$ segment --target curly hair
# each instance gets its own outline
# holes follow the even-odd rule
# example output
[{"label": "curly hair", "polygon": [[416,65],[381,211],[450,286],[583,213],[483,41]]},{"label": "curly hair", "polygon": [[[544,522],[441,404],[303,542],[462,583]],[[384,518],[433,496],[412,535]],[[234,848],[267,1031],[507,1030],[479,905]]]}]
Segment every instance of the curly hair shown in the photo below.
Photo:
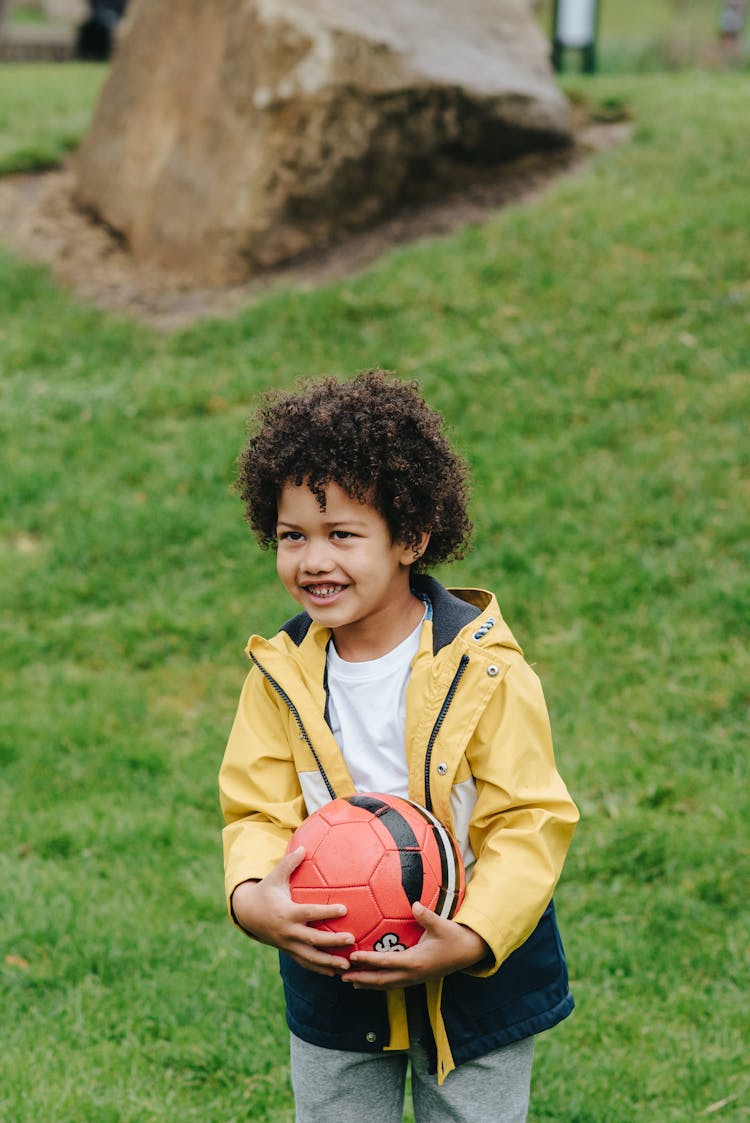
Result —
[{"label": "curly hair", "polygon": [[376,369],[360,372],[354,379],[342,382],[328,376],[302,385],[296,393],[269,392],[249,424],[249,440],[238,461],[237,488],[244,502],[246,518],[264,549],[277,546],[277,503],[283,487],[289,483],[308,486],[324,511],[326,486],[334,482],[350,497],[373,506],[386,521],[392,540],[416,547],[425,531],[431,536],[424,554],[415,561],[415,570],[463,557],[472,526],[467,513],[468,494],[466,463],[451,449],[443,433],[444,420],[425,403],[415,383],[400,382],[391,372]]}]

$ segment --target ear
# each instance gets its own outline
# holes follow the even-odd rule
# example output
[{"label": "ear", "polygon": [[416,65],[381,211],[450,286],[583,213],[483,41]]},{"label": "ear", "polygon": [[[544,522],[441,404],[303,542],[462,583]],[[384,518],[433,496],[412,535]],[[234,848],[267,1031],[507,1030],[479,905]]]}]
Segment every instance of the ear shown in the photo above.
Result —
[{"label": "ear", "polygon": [[401,564],[407,566],[413,565],[424,553],[430,541],[430,532],[423,532],[415,544],[402,544]]}]

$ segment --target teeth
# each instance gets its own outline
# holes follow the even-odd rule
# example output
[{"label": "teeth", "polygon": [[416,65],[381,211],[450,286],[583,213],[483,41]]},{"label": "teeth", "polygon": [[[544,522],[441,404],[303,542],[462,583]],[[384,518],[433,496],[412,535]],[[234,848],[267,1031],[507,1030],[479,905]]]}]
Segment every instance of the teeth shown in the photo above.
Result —
[{"label": "teeth", "polygon": [[318,585],[314,586],[308,586],[308,591],[314,595],[319,596],[328,596],[333,594],[340,590],[341,586],[339,585]]}]

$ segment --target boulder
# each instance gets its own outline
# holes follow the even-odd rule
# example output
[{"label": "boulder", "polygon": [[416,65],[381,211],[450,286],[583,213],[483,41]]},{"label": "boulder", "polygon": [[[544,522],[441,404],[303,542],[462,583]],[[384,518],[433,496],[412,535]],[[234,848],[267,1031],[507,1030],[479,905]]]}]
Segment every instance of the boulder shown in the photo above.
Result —
[{"label": "boulder", "polygon": [[133,0],[121,28],[116,55],[92,123],[74,161],[77,199],[124,238],[136,259],[210,284],[236,281],[322,246],[391,212],[406,200],[416,201],[480,167],[493,166],[520,152],[568,142],[570,138],[569,108],[552,75],[546,41],[534,21],[529,0],[314,0]]}]

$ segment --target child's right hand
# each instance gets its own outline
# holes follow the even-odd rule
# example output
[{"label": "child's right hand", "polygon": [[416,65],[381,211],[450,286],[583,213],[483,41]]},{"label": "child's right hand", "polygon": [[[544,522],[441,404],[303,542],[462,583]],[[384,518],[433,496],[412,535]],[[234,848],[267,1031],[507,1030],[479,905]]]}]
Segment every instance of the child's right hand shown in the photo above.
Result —
[{"label": "child's right hand", "polygon": [[346,906],[337,904],[323,905],[297,904],[292,900],[289,887],[290,876],[306,855],[302,846],[284,857],[266,877],[259,881],[243,882],[235,888],[232,897],[232,906],[235,917],[242,928],[261,942],[274,946],[284,951],[301,966],[314,972],[329,976],[337,975],[349,967],[349,961],[326,950],[354,943],[352,934],[323,931],[309,925],[308,921],[320,921],[346,915]]}]

